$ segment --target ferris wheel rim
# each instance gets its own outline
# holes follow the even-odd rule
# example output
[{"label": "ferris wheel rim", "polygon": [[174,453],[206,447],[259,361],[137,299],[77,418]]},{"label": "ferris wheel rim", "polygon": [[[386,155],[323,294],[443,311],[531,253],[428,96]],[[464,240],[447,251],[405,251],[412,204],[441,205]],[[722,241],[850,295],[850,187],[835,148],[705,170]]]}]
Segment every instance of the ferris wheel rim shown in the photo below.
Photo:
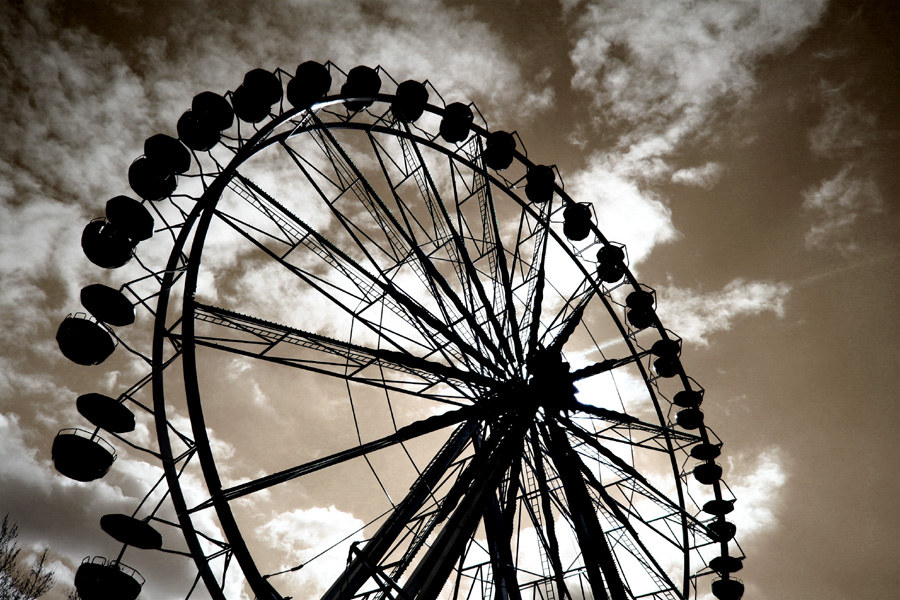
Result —
[{"label": "ferris wheel rim", "polygon": [[[225,571],[219,581],[210,569],[210,562],[215,557],[204,553],[199,536],[205,535],[202,532],[197,532],[191,514],[200,507],[186,505],[180,476],[191,456],[198,455],[203,474],[203,480],[209,490],[209,506],[214,506],[219,523],[225,531],[227,543],[216,556],[225,555],[225,567],[232,556],[239,563],[247,582],[259,598],[280,598],[275,590],[267,581],[268,577],[261,574],[231,511],[232,498],[223,496],[216,458],[212,454],[210,439],[207,434],[206,421],[203,416],[203,394],[200,392],[197,372],[196,339],[194,329],[199,304],[196,302],[197,282],[209,227],[215,215],[215,209],[230,182],[239,177],[238,167],[266,149],[295,135],[303,134],[320,128],[322,131],[357,130],[366,131],[370,137],[374,133],[406,139],[416,148],[422,147],[438,152],[450,159],[451,165],[457,164],[484,178],[486,184],[496,191],[503,191],[523,212],[529,214],[542,229],[546,238],[541,247],[540,265],[541,277],[538,286],[542,295],[545,284],[542,273],[544,261],[546,260],[546,248],[551,244],[556,250],[561,250],[567,259],[582,275],[582,284],[586,282],[592,292],[585,306],[599,298],[630,354],[627,364],[633,364],[639,373],[659,425],[657,431],[665,442],[665,453],[668,455],[678,502],[676,506],[682,532],[684,564],[682,574],[684,575],[682,591],[680,593],[684,598],[689,596],[692,585],[698,575],[691,570],[691,551],[693,548],[688,542],[688,520],[696,531],[705,531],[705,527],[687,508],[682,479],[689,475],[684,464],[678,465],[673,439],[675,420],[664,414],[663,405],[668,399],[664,394],[659,398],[655,382],[660,377],[671,377],[677,375],[687,392],[693,389],[692,385],[696,385],[692,378],[688,377],[679,361],[676,361],[673,375],[653,375],[649,372],[649,363],[646,365],[639,359],[650,355],[655,349],[641,350],[633,331],[630,333],[625,319],[619,316],[617,308],[625,306],[610,296],[607,279],[600,278],[559,232],[551,226],[551,214],[555,211],[548,208],[546,214],[543,211],[536,212],[531,204],[512,191],[525,177],[513,182],[494,173],[478,157],[466,154],[458,142],[455,146],[451,141],[449,144],[437,143],[437,135],[431,137],[421,128],[417,128],[421,134],[413,132],[407,124],[404,131],[384,122],[387,111],[373,123],[351,122],[358,111],[349,106],[366,104],[366,109],[373,104],[393,106],[393,101],[399,97],[392,94],[352,95],[329,95],[307,108],[285,109],[282,101],[273,117],[270,113],[269,120],[258,126],[253,124],[251,129],[255,132],[247,138],[238,133],[238,138],[229,138],[236,147],[229,147],[233,155],[221,164],[210,154],[217,168],[205,175],[200,168],[204,191],[196,196],[187,195],[188,198],[196,201],[193,207],[185,213],[180,207],[185,220],[174,228],[166,224],[172,233],[173,245],[164,270],[150,275],[158,277],[159,285],[157,308],[154,315],[153,338],[152,338],[152,360],[144,357],[153,367],[147,378],[152,383],[153,410],[160,452],[158,455],[151,451],[150,453],[162,458],[164,477],[169,487],[169,493],[189,550],[199,570],[198,579],[203,579],[209,591],[217,600],[225,597],[224,583]],[[170,440],[170,421],[167,414],[167,402],[164,389],[165,367],[173,360],[180,360],[184,368],[185,394],[188,402],[188,410],[194,440],[188,440],[188,450],[175,456]],[[541,423],[531,417],[522,417],[522,428],[527,420],[529,426],[522,429],[523,456],[512,463],[522,468],[523,461],[527,461],[526,448],[529,439],[535,444],[534,459],[536,462],[540,455],[540,437],[545,444],[556,444],[565,455],[565,447],[571,443],[562,444],[560,436],[570,435],[575,430],[560,419],[558,425],[556,419],[546,420],[546,427],[538,432],[534,423]],[[175,283],[181,280],[182,298],[180,312],[178,312],[181,336],[174,355],[165,353],[166,341],[172,341],[170,323],[166,319],[173,309],[173,300],[177,302]],[[731,573],[741,568],[725,561],[730,558],[728,542],[731,538],[723,535],[718,541],[721,549],[717,568],[711,560],[709,566],[712,571],[718,572],[727,584]],[[695,477],[702,484],[711,485],[715,502],[722,503],[734,502],[724,500],[721,485],[726,485],[719,478],[721,470],[714,462],[717,453],[711,453],[712,458],[701,458],[700,454],[690,456],[702,460],[704,465],[719,468],[719,475],[712,477],[709,482],[701,480],[696,468],[694,470]],[[492,365],[490,356],[483,356],[479,362],[487,370],[477,374],[474,366],[461,363],[459,365],[464,371],[455,371],[457,378],[463,372],[471,372],[468,377],[474,381],[476,375],[498,382],[502,371]],[[680,338],[671,339],[653,309],[651,323],[635,329],[657,330],[662,342],[674,344],[680,354]],[[566,315],[575,296],[566,297],[554,288],[565,304],[563,312],[553,316],[552,327],[558,317],[561,323],[567,318],[574,322],[574,327],[579,325],[583,313],[578,313],[577,319],[574,316],[579,309],[574,309]],[[531,333],[527,343],[530,350],[537,350],[535,333],[540,326],[540,305],[542,296],[529,299],[528,302],[535,301],[536,313],[533,312],[530,325]],[[318,112],[347,107],[348,115],[345,121],[323,122],[318,120]],[[552,182],[552,192],[560,198],[560,205],[556,210],[579,205],[563,189],[562,183]],[[582,377],[590,377],[619,367],[627,363],[621,361],[614,365],[595,364],[591,368],[583,368],[580,371]],[[593,220],[588,218],[588,226],[594,241],[590,243],[599,244],[605,248],[611,244]],[[630,286],[637,292],[644,290],[625,263],[620,278],[624,286]],[[486,127],[472,122],[470,129],[475,134],[471,139],[479,149],[482,141],[490,133]],[[711,447],[709,431],[701,416],[698,424],[684,429],[699,429],[699,435],[694,438]],[[537,165],[516,148],[513,159],[529,171],[532,167],[549,168]],[[423,111],[437,116],[448,114],[454,105],[443,107],[427,103]],[[514,364],[518,360],[518,373],[532,372],[530,364],[521,356],[517,359],[511,354],[512,350],[504,349],[510,353],[509,359]],[[717,505],[708,511],[705,504],[703,510],[717,516],[719,524],[723,524],[722,514],[729,512],[730,508]],[[304,129],[301,122],[292,121],[299,115],[305,114],[318,123]],[[122,339],[106,327],[115,342],[120,342],[127,351],[139,354],[123,342]],[[603,408],[595,411],[595,417],[608,419],[614,413]],[[504,339],[503,325],[496,331],[503,342],[508,346],[512,338]],[[293,123],[295,125],[292,131],[276,132],[280,126]],[[467,316],[473,322],[476,335],[478,327],[487,326],[486,323],[476,324],[473,313]],[[477,393],[471,398],[473,406],[485,399]],[[593,502],[601,503],[586,496],[590,507],[597,509]],[[680,445],[677,449],[686,457],[686,445]],[[491,333],[482,331],[482,337],[489,341],[491,339]],[[488,425],[482,416],[476,419],[484,427]],[[501,446],[506,449],[509,444],[499,444],[499,440],[507,438],[498,438],[497,452]],[[556,466],[557,476],[562,477],[562,467]],[[550,333],[550,329],[540,336],[542,342]],[[498,238],[497,242],[502,252],[504,250],[502,241]],[[542,403],[535,410],[548,410]],[[653,561],[660,573],[665,575],[661,567]],[[378,116],[368,110],[362,111],[374,117]],[[201,164],[196,152],[193,154],[199,166]],[[561,352],[566,340],[556,349]],[[446,325],[448,331],[452,331],[453,324]],[[717,542],[713,537],[703,533],[712,540],[710,543]],[[581,486],[585,485],[579,474],[578,477]],[[515,240],[518,253],[518,245],[521,243],[520,239]],[[678,423],[680,426],[682,414],[678,414]],[[348,341],[352,339],[352,334],[345,336]],[[553,433],[557,427],[563,433]],[[275,72],[280,76],[285,73],[279,70]],[[714,583],[713,592],[719,597]],[[431,315],[439,322],[440,316]],[[198,150],[202,154],[210,149]],[[99,324],[91,327],[103,329]],[[472,383],[462,382],[464,387]],[[473,422],[472,416],[465,422]],[[551,512],[547,512],[547,518],[551,518]],[[631,443],[633,455],[635,444]],[[438,194],[438,203],[443,203]],[[429,583],[433,589],[435,584],[434,582]],[[190,253],[184,251],[190,246]],[[138,299],[147,306],[144,299]],[[139,389],[139,383],[132,389]],[[570,406],[577,409],[577,403]],[[397,425],[394,425],[394,431],[397,432]],[[672,592],[678,595],[673,586]],[[568,328],[567,321],[563,330]],[[180,231],[175,231],[177,227],[181,227]],[[630,315],[627,318],[630,327]],[[528,433],[534,428],[534,434]],[[141,263],[145,270],[150,270]],[[528,361],[532,360],[529,352]],[[519,422],[511,417],[512,422]],[[105,440],[98,438],[98,443]],[[586,407],[581,405],[582,412]],[[228,92],[226,98],[233,93]],[[691,499],[699,507],[696,500]],[[652,554],[647,554],[653,560]],[[186,439],[175,431],[184,440]],[[603,531],[600,529],[602,539]]]},{"label": "ferris wheel rim", "polygon": [[[202,257],[206,228],[213,217],[213,209],[221,197],[229,180],[233,178],[238,167],[246,161],[278,141],[281,136],[290,137],[306,131],[300,128],[271,137],[266,135],[282,123],[303,112],[301,109],[295,109],[268,123],[266,128],[253,137],[261,142],[249,142],[215,178],[198,202],[200,211],[194,232],[187,268],[182,310],[185,324],[193,322],[194,307],[193,294],[187,289],[196,286],[196,278]],[[191,412],[192,425],[207,485],[218,481],[218,472],[211,454],[205,462],[202,454],[209,451],[209,441],[206,436],[205,423],[202,418],[202,402],[198,391],[195,396],[196,407]],[[633,354],[638,352],[631,343],[621,322],[597,282],[556,231],[547,226],[546,233],[552,237],[557,247],[563,250],[591,284],[603,302]],[[235,524],[230,535],[228,530],[232,527],[223,527],[234,552],[236,540],[240,542],[238,546],[244,545],[235,555],[248,579],[253,578],[260,582],[264,581],[248,551],[245,566],[240,556],[246,549],[240,529]],[[446,147],[431,140],[408,133],[409,139],[438,151],[470,168],[479,168],[475,164],[459,156],[455,149]],[[371,130],[390,135],[404,135],[385,126],[346,122],[340,123],[317,124],[317,128]],[[484,175],[497,185],[525,210],[537,217],[529,205],[484,168]],[[642,364],[638,361],[637,365],[650,394],[661,425],[665,423],[661,408]],[[196,379],[196,359],[191,346],[186,344],[182,349],[182,360],[194,365],[190,367],[191,377],[186,377],[194,386]],[[214,501],[220,521],[233,521],[228,500]],[[666,434],[672,460],[674,480],[679,491],[681,487],[671,441]],[[562,198],[564,203],[575,203],[560,186],[556,186],[555,192]],[[343,105],[347,99],[328,99],[321,106]],[[535,164],[517,150],[517,159],[528,167]],[[689,558],[685,551],[685,587],[690,577]],[[379,93],[378,102],[389,103],[395,96]],[[441,108],[430,104],[426,109],[435,114],[442,114]],[[607,241],[595,224],[591,223],[592,228],[602,241]],[[258,589],[251,584],[257,594],[267,590],[261,582]],[[627,271],[626,278],[637,285],[631,273]],[[487,129],[481,129],[478,135],[487,134]],[[317,106],[309,109],[312,113],[321,107]],[[684,508],[684,499],[680,498],[679,502]],[[665,336],[665,330],[660,327],[661,334]],[[248,575],[249,568],[256,570]],[[243,155],[245,149],[253,150]],[[163,311],[158,311],[157,315],[163,315]]]}]

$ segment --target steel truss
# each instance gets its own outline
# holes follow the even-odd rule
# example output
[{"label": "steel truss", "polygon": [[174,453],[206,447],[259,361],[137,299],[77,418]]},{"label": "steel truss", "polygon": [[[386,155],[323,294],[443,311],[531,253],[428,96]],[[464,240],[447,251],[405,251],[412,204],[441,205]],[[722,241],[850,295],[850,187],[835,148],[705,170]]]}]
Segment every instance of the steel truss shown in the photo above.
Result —
[{"label": "steel truss", "polygon": [[[562,229],[575,202],[558,182],[547,201],[534,201],[527,188],[535,164],[519,145],[510,167],[497,170],[485,163],[489,129],[476,121],[462,143],[445,141],[435,124],[453,112],[440,102],[423,105],[423,118],[401,122],[391,108],[398,96],[376,92],[364,101],[346,94],[325,96],[308,108],[293,108],[282,100],[255,126],[238,120],[213,149],[191,152],[194,169],[183,177],[182,192],[150,205],[171,248],[165,267],[148,267],[121,288],[153,317],[151,350],[145,353],[119,335],[117,341],[148,364],[151,372],[119,398],[154,416],[157,448],[142,448],[117,434],[119,440],[159,461],[165,473],[131,516],[181,531],[185,546],[165,551],[192,557],[199,572],[187,595],[202,581],[212,598],[226,598],[226,590],[242,589],[263,600],[299,597],[432,600],[437,598],[570,599],[695,598],[709,590],[712,558],[744,556],[735,540],[720,534],[727,509],[710,509],[734,499],[719,476],[702,482],[694,466],[713,467],[721,443],[701,420],[690,427],[677,420],[676,392],[703,392],[680,365],[680,341],[653,316],[641,327],[627,317],[633,292],[645,291],[624,264],[619,278],[604,277],[600,249],[614,246],[590,219],[588,238],[572,241]],[[299,400],[273,404],[286,420],[310,412],[311,389],[345,412],[351,440],[332,452],[299,452],[295,464],[233,476],[231,458],[217,453],[208,417],[241,400],[224,396],[215,372],[229,364],[292,382],[283,392]],[[345,485],[375,490],[353,506],[364,526],[298,555],[274,558],[245,507],[288,513],[284,497],[316,495],[316,483],[345,469],[358,475]],[[341,551],[344,565],[327,582],[299,577]],[[202,475],[203,490],[191,486],[184,475],[189,464]],[[190,419],[190,432],[174,426],[180,413]],[[384,467],[384,455],[400,461],[397,473]],[[150,403],[135,399],[144,387],[152,387]],[[170,504],[177,518],[167,519],[157,511]],[[260,428],[255,446],[272,443]],[[676,361],[667,373],[658,361]],[[299,314],[295,305],[316,307]],[[291,75],[275,72],[283,84]]]}]

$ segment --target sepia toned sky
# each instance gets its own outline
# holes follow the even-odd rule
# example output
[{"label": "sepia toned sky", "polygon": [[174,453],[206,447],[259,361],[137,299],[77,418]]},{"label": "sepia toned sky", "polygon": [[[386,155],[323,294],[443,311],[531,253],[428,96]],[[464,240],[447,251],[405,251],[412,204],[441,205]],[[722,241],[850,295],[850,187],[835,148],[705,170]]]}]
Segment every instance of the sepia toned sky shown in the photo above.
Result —
[{"label": "sepia toned sky", "polygon": [[[896,306],[900,284],[900,168],[900,6],[896,2],[803,0],[437,1],[101,2],[32,2],[0,4],[0,489],[0,510],[17,521],[27,550],[50,546],[62,589],[83,557],[117,550],[96,524],[104,512],[129,512],[155,475],[136,457],[99,483],[75,484],[52,471],[49,446],[57,429],[81,424],[73,400],[88,391],[121,389],[135,380],[129,368],[77,367],[60,355],[53,337],[61,319],[80,308],[78,293],[87,283],[116,281],[89,263],[78,246],[82,228],[113,195],[128,193],[126,170],[151,134],[169,132],[196,92],[233,90],[251,67],[292,69],[305,60],[332,61],[347,70],[358,64],[383,66],[396,80],[428,79],[447,101],[473,101],[493,129],[516,130],[536,162],[556,165],[572,198],[594,204],[600,229],[625,245],[640,279],[658,290],[660,319],[685,340],[684,366],[706,389],[706,420],[725,443],[722,464],[738,501],[735,518],[747,560],[741,575],[749,598],[765,600],[855,600],[893,597],[899,585],[900,409],[894,381],[900,368],[900,320]],[[326,508],[294,515],[314,533],[355,517]],[[272,523],[269,534],[289,546],[290,522]],[[144,597],[167,597],[168,587],[150,580]],[[211,419],[227,430],[225,414]]]}]

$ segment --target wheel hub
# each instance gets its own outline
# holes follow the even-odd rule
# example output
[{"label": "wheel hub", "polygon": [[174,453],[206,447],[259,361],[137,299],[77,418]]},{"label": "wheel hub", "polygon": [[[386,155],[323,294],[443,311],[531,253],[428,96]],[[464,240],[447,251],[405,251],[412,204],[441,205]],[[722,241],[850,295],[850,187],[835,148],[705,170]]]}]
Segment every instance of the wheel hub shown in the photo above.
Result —
[{"label": "wheel hub", "polygon": [[530,354],[527,361],[527,366],[530,377],[528,381],[528,394],[535,404],[543,408],[547,416],[557,414],[561,411],[567,411],[575,408],[575,394],[577,390],[572,381],[569,363],[564,361],[560,352],[554,349],[539,348]]}]

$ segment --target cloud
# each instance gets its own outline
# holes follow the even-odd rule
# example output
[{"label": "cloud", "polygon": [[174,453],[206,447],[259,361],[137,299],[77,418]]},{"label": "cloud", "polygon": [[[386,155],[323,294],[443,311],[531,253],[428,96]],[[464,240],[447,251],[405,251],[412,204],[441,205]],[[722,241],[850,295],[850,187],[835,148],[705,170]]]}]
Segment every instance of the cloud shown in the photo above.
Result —
[{"label": "cloud", "polygon": [[[148,5],[136,5],[133,14],[106,14],[89,25],[109,35],[115,17],[124,22],[121,27],[140,28],[140,44],[127,44],[127,59],[143,74],[153,101],[171,108],[174,119],[193,94],[205,88],[217,90],[235,87],[245,71],[255,67],[280,68],[290,71],[303,60],[333,61],[345,71],[359,64],[383,65],[398,81],[410,78],[429,79],[448,101],[485,101],[494,109],[515,105],[517,114],[531,106],[539,109],[544,101],[540,94],[530,97],[516,58],[474,11],[452,7],[438,0],[389,2],[343,1],[338,11],[328,0],[299,0],[269,4],[265,11],[237,1],[173,3],[164,12]],[[202,20],[206,25],[200,29],[195,25]]]},{"label": "cloud", "polygon": [[[310,597],[323,593],[344,569],[351,543],[362,540],[362,532],[353,534],[365,524],[351,514],[339,510],[333,506],[294,510],[277,516],[259,528],[259,533],[272,541],[282,555],[289,561],[281,564],[280,569],[287,569],[303,563],[304,568],[289,575],[291,591],[296,597]],[[322,555],[317,556],[331,546],[335,546]]]},{"label": "cloud", "polygon": [[791,48],[821,17],[826,3],[822,0],[799,2],[790,0],[772,1],[666,2],[624,0],[587,5],[575,23],[579,35],[571,55],[575,71],[572,81],[574,87],[594,94],[594,103],[613,119],[623,119],[631,122],[685,117],[699,109],[707,110],[713,102],[725,96],[746,93],[754,87],[753,65],[758,58]]},{"label": "cloud", "polygon": [[[12,84],[0,87],[6,137],[13,142],[0,148],[0,206],[3,210],[4,271],[24,262],[61,266],[55,277],[76,271],[78,233],[89,215],[101,214],[103,201],[119,193],[128,193],[125,174],[130,161],[140,153],[142,140],[159,130],[173,134],[175,121],[193,95],[206,88],[222,91],[236,86],[245,71],[256,66],[291,69],[302,59],[333,59],[346,70],[360,63],[384,65],[396,78],[429,78],[448,100],[484,100],[484,113],[499,120],[547,107],[551,91],[524,85],[522,71],[515,58],[473,13],[438,3],[344,3],[338,12],[330,2],[279,3],[270,10],[249,10],[241,3],[176,3],[163,12],[135,5],[98,12],[92,21],[78,24],[84,16],[73,10],[68,26],[61,26],[63,8],[48,2],[30,4],[18,10],[8,5],[3,10],[0,48],[4,79]],[[114,44],[97,34],[127,31],[141,21],[141,36]],[[167,25],[156,35],[149,23]],[[21,305],[10,298],[3,305]],[[202,20],[206,27],[192,26]]]},{"label": "cloud", "polygon": [[[102,214],[104,200],[121,193],[130,194],[126,174],[130,161],[140,154],[143,140],[157,132],[174,134],[176,120],[195,94],[205,89],[220,91],[236,87],[247,70],[258,66],[291,70],[303,60],[333,60],[346,71],[358,64],[382,65],[398,80],[429,79],[448,102],[476,100],[493,126],[548,109],[553,94],[546,79],[528,86],[516,56],[473,11],[449,7],[439,2],[343,2],[337,10],[331,1],[276,3],[264,10],[238,2],[171,3],[165,10],[136,3],[75,9],[65,3],[39,2],[0,5],[0,94],[7,143],[0,147],[0,303],[3,355],[0,382],[4,413],[0,416],[0,505],[17,513],[27,535],[49,541],[71,571],[86,552],[104,553],[111,544],[98,530],[97,521],[104,512],[130,512],[159,469],[123,450],[108,477],[88,485],[72,482],[54,472],[49,459],[50,439],[61,421],[77,417],[71,404],[76,394],[54,383],[72,378],[72,370],[54,348],[53,333],[62,315],[78,308],[78,290],[93,279],[117,285],[128,278],[130,270],[103,271],[90,265],[79,250],[80,231],[88,219]],[[361,525],[352,516],[329,508],[293,514],[300,530],[326,538],[333,527]],[[134,561],[148,579],[146,593],[162,597],[181,597],[156,563],[143,568],[144,558]],[[114,388],[128,373],[108,370],[78,370],[75,387],[96,386],[98,377]],[[233,446],[212,436],[225,479],[239,459]],[[141,245],[141,257],[158,267],[168,249],[156,239]],[[182,479],[190,502],[202,499],[202,481],[192,467]],[[219,536],[215,520],[206,512],[196,515],[201,530]],[[228,249],[212,245],[207,258],[228,267]],[[344,564],[346,544],[316,563]],[[301,307],[320,310],[321,298],[308,296]],[[253,400],[266,401],[256,381],[252,382]],[[20,372],[27,363],[30,372],[44,368],[47,372],[25,378]],[[248,275],[250,285],[264,285],[256,276]],[[393,84],[384,77],[384,91],[393,91]],[[136,431],[146,439],[148,427]]]},{"label": "cloud", "polygon": [[[548,109],[554,96],[544,77],[528,82],[514,52],[470,9],[457,9],[438,2],[340,3],[323,0],[273,4],[264,10],[237,2],[174,3],[165,10],[138,3],[118,4],[89,17],[60,3],[30,2],[22,8],[0,7],[0,70],[7,84],[0,87],[7,142],[0,151],[0,269],[5,285],[0,297],[5,353],[18,353],[20,339],[43,340],[39,348],[53,350],[51,316],[77,308],[77,289],[95,277],[122,277],[92,268],[79,253],[78,236],[87,218],[101,213],[104,200],[118,193],[128,193],[125,172],[146,137],[158,131],[173,133],[175,121],[197,91],[234,88],[245,71],[256,66],[289,69],[304,59],[333,59],[346,70],[358,64],[382,64],[399,80],[429,78],[448,101],[475,99],[493,127],[522,120]],[[648,126],[635,128],[611,153],[592,157],[587,168],[569,183],[581,199],[594,200],[601,227],[612,239],[628,243],[632,264],[643,262],[655,246],[678,239],[666,199],[648,190],[648,183],[668,180],[688,185],[713,186],[720,172],[716,162],[673,167],[673,153],[699,131],[718,100],[753,91],[753,62],[772,48],[788,48],[813,19],[803,4],[778,8],[783,13],[775,23],[766,4],[757,4],[757,18],[718,2],[681,12],[701,11],[703,30],[683,31],[685,17],[662,5],[617,3],[608,8],[591,7],[579,24],[578,45],[609,38],[600,63],[579,45],[573,57],[579,89],[595,94],[597,108],[609,107],[608,118],[627,122],[643,112],[651,118]],[[123,453],[109,478],[94,485],[76,484],[54,474],[48,459],[50,439],[43,432],[59,411],[48,403],[41,421],[28,422],[25,407],[0,414],[0,503],[25,515],[29,528],[74,562],[90,550],[100,514],[130,510],[156,471]],[[329,545],[333,533],[354,531],[362,522],[332,506],[292,511],[263,530],[291,552]],[[715,302],[716,294],[701,295],[704,302],[686,301],[700,325],[685,317],[702,342],[740,317],[771,309],[778,315],[786,293],[762,289],[759,302],[731,311]],[[63,388],[27,387],[2,376],[22,365],[18,357],[0,366],[0,396],[20,408]],[[348,550],[346,542],[318,561],[333,571],[342,566]],[[299,572],[300,584],[320,588],[328,582],[318,567]],[[228,457],[222,467],[238,466],[240,451],[213,438],[218,456]],[[197,472],[184,478],[190,500],[202,500],[203,486]],[[179,597],[159,590],[172,585],[163,577],[148,577],[147,595]],[[59,381],[70,376],[58,358],[46,362],[48,380]],[[266,287],[265,271],[246,276],[247,286]],[[305,298],[295,309],[322,315],[322,307]],[[205,532],[218,531],[208,513],[197,515]],[[254,401],[265,401],[257,380],[249,383]],[[741,32],[739,48],[725,48],[734,32]],[[98,376],[97,370],[78,375],[79,384]],[[106,372],[109,386],[118,386],[117,373]],[[73,392],[55,398],[71,407]],[[289,286],[280,280],[272,290],[290,292]],[[778,308],[764,307],[767,296]]]},{"label": "cloud", "polygon": [[[66,310],[59,304],[59,294],[50,293],[48,281],[59,280],[68,283],[67,275],[80,271],[75,248],[67,247],[66,241],[79,235],[81,216],[77,208],[60,202],[44,199],[36,199],[20,205],[0,205],[0,273],[5,283],[0,290],[0,329],[2,338],[10,345],[25,339],[36,339],[52,311]],[[74,296],[74,289],[65,296]]]},{"label": "cloud", "polygon": [[738,278],[730,282],[719,291],[706,293],[696,289],[681,288],[670,285],[658,288],[657,293],[660,299],[660,316],[665,325],[688,342],[704,346],[709,345],[709,335],[731,329],[736,320],[770,311],[779,317],[784,316],[784,303],[792,287],[784,282],[750,281]]},{"label": "cloud", "polygon": [[729,486],[738,500],[735,505],[735,512],[728,517],[738,526],[738,538],[745,542],[750,538],[773,528],[777,523],[782,489],[788,481],[789,476],[783,451],[776,446],[766,448],[752,456],[739,455],[728,457],[728,478]]},{"label": "cloud", "polygon": [[[54,559],[65,565],[58,572],[59,585],[70,585],[74,570],[86,554],[113,556],[120,546],[102,533],[98,524],[101,515],[111,513],[130,513],[139,499],[159,477],[160,469],[131,454],[118,443],[119,456],[108,475],[100,480],[88,483],[75,482],[55,472],[44,450],[34,447],[29,440],[42,436],[43,432],[27,425],[21,416],[12,412],[0,413],[0,454],[3,458],[0,470],[0,504],[20,526],[23,544],[31,546],[50,546]],[[158,585],[170,595],[176,593],[170,586],[175,581],[189,585],[189,562],[180,560],[174,570],[172,564],[164,566],[171,577],[159,579]],[[159,562],[138,560],[133,554],[125,557],[125,562],[140,569],[145,576],[154,573],[158,576]],[[58,531],[66,531],[68,535],[60,536]],[[44,445],[49,448],[50,442],[48,438]]]},{"label": "cloud", "polygon": [[[100,480],[83,484],[69,479],[54,470],[50,456],[54,434],[61,427],[88,427],[75,411],[74,400],[77,394],[59,380],[78,386],[68,369],[61,367],[49,373],[31,372],[7,357],[0,357],[0,506],[20,524],[23,544],[30,548],[50,547],[52,559],[60,565],[57,569],[58,589],[71,584],[75,569],[86,554],[114,557],[121,547],[99,529],[101,515],[112,513],[130,514],[162,474],[161,466],[146,454],[135,451],[105,433],[100,434],[114,446],[118,455],[109,472]],[[151,555],[129,552],[123,562],[138,569],[148,580],[146,591],[164,597],[181,597],[191,585],[193,567],[190,560],[157,553]],[[181,481],[190,504],[204,500],[205,487],[196,466],[192,465],[182,476]],[[141,411],[137,411],[137,429],[124,437],[140,446],[155,448],[151,438],[152,419]],[[215,455],[223,457],[223,473],[229,475],[229,458],[233,458],[234,448],[209,431]],[[221,539],[222,535],[211,513],[207,511],[196,515],[197,528]],[[185,549],[179,530],[159,525],[166,548]],[[185,418],[175,415],[171,419],[184,432],[191,430]],[[161,496],[160,489],[140,512],[142,517]],[[161,515],[174,521],[170,504],[163,504]],[[91,389],[109,392],[107,388],[92,380]]]},{"label": "cloud", "polygon": [[630,0],[588,4],[576,14],[573,3],[567,3],[565,12],[572,19],[575,42],[569,57],[575,70],[571,86],[590,95],[596,114],[595,127],[619,132],[615,148],[593,154],[580,177],[587,185],[581,187],[606,192],[598,206],[611,223],[623,227],[621,235],[614,227],[600,229],[635,241],[627,244],[634,263],[641,261],[654,246],[677,238],[665,200],[647,190],[647,184],[666,181],[709,188],[718,180],[722,167],[714,162],[680,168],[674,166],[678,149],[711,133],[707,128],[711,116],[727,103],[749,99],[755,89],[754,64],[765,56],[790,50],[823,15],[825,0],[803,1],[664,2]]},{"label": "cloud", "polygon": [[804,194],[803,210],[812,217],[812,223],[804,238],[807,248],[812,249],[835,248],[843,252],[848,252],[858,249],[859,245],[854,230],[851,228],[861,216],[882,212],[883,200],[879,187],[871,175],[860,175],[852,165],[847,165],[835,176],[822,182],[818,187],[808,190]]},{"label": "cloud", "polygon": [[842,86],[833,87],[824,82],[820,83],[820,94],[825,105],[821,121],[808,132],[810,149],[819,156],[827,158],[846,158],[852,155],[859,155],[860,151],[865,151],[872,142],[878,137],[876,116],[870,112],[859,102],[850,101],[847,97],[846,91]]},{"label": "cloud", "polygon": [[649,398],[646,384],[639,374],[632,370],[617,369],[609,372],[581,380],[576,383],[578,401],[582,403],[623,412],[644,419],[654,419],[656,415],[654,408]]},{"label": "cloud", "polygon": [[641,262],[657,244],[675,240],[679,236],[671,220],[671,211],[657,195],[640,187],[636,182],[616,172],[615,168],[596,160],[591,166],[571,177],[567,183],[567,189],[572,197],[582,202],[592,202],[596,211],[598,226],[610,240],[625,243],[627,248],[630,262],[634,265]]},{"label": "cloud", "polygon": [[841,162],[840,171],[804,192],[803,212],[812,219],[804,238],[807,248],[815,250],[834,249],[844,253],[859,249],[857,227],[860,217],[883,212],[883,196],[873,174],[872,164],[880,135],[876,116],[859,103],[848,101],[844,87],[832,87],[822,82],[820,92],[826,106],[821,120],[809,133],[809,147],[816,155]]},{"label": "cloud", "polygon": [[724,167],[719,163],[710,161],[699,167],[686,168],[677,170],[672,174],[671,178],[672,182],[701,187],[707,189],[711,188],[718,180],[722,173]]}]

